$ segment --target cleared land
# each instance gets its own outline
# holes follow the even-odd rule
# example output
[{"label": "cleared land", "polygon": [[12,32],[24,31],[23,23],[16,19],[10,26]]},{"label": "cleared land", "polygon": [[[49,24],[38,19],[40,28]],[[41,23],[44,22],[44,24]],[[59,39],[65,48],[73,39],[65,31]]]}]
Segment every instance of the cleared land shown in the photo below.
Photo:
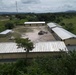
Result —
[{"label": "cleared land", "polygon": [[[53,36],[47,29],[45,26],[38,26],[34,27],[28,27],[27,30],[28,28],[34,30],[31,32],[29,32],[22,34],[22,38],[29,38],[32,42],[36,43],[37,42],[42,42],[51,41],[55,40]],[[39,31],[43,31],[47,32],[47,34],[45,33],[42,35],[38,35]]]},{"label": "cleared land", "polygon": [[[4,37],[0,37],[0,42],[13,42],[15,40],[10,40],[10,39],[12,36],[16,38],[19,37],[25,38],[29,38],[31,41],[35,43],[40,42],[52,41],[56,39],[53,37],[53,36],[48,30],[46,26],[30,26],[32,27],[28,26],[17,26],[17,27],[13,29],[13,33],[10,34]],[[38,31],[39,33],[40,31],[44,31],[48,33],[47,34],[45,33],[42,35],[38,35]]]}]

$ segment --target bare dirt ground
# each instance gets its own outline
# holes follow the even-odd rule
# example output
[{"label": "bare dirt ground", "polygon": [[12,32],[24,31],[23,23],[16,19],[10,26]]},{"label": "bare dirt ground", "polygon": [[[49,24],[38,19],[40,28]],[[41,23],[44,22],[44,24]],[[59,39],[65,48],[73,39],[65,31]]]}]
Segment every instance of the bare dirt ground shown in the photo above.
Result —
[{"label": "bare dirt ground", "polygon": [[[19,26],[13,29],[13,33],[10,34],[5,36],[6,37],[0,37],[0,42],[14,42],[14,40],[8,40],[13,36],[15,38],[21,37],[22,38],[28,38],[34,43],[41,42],[54,41],[55,39],[53,36],[48,30],[46,26]],[[38,35],[39,31],[44,31],[48,33],[43,35]]]},{"label": "bare dirt ground", "polygon": [[[38,26],[34,27],[29,27],[27,28],[34,30],[31,32],[23,33],[22,36],[22,38],[28,38],[34,43],[41,42],[54,41],[55,39],[53,36],[48,30],[45,26]],[[47,34],[42,35],[38,35],[38,32],[41,31],[41,30],[47,32]]]}]

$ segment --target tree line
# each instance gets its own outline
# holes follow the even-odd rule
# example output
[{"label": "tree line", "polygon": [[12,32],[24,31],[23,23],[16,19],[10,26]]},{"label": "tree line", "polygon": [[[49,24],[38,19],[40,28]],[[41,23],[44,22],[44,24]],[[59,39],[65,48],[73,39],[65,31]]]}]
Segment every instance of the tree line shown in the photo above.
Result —
[{"label": "tree line", "polygon": [[[64,24],[66,23],[62,22],[63,18],[66,19],[70,19],[75,16],[76,16],[76,14],[74,13],[39,13],[41,14],[37,13],[39,14],[32,13],[29,13],[25,14],[20,14],[12,15],[8,15],[10,20],[10,21],[5,23],[4,27],[3,27],[1,29],[2,32],[2,29],[3,28],[3,30],[6,29],[11,29],[15,27],[17,25],[19,25],[19,23],[21,20],[25,20],[26,19],[28,21],[45,21],[46,23],[50,22],[54,22],[60,24],[61,25],[66,29],[72,32],[73,32],[74,28],[74,27],[73,23]],[[5,16],[7,15],[3,15],[1,16]],[[22,24],[24,24],[23,22]],[[14,22],[11,22],[12,21]],[[21,25],[21,24],[20,23],[20,25]]]},{"label": "tree line", "polygon": [[61,17],[65,18],[69,18],[67,19],[71,18],[76,15],[76,14],[68,13],[47,13],[37,14],[33,13],[30,13],[26,14],[18,14],[14,16],[17,16],[15,17],[19,19],[23,19],[27,18],[29,22],[30,21],[46,21],[47,22],[51,21],[54,22],[52,21],[56,22],[60,22],[61,19],[62,21]]}]

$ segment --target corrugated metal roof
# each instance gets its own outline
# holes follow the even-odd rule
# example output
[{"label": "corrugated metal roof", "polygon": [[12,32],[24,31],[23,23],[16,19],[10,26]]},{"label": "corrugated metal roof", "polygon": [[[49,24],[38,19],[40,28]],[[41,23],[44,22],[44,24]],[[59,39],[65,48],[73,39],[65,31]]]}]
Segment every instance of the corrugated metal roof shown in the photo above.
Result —
[{"label": "corrugated metal roof", "polygon": [[3,35],[7,34],[13,30],[6,30],[0,33],[2,35]]},{"label": "corrugated metal roof", "polygon": [[57,27],[61,27],[61,26],[55,23],[51,23],[53,22],[49,23],[48,24],[47,23],[48,27],[53,28]]},{"label": "corrugated metal roof", "polygon": [[60,50],[65,51],[67,51],[67,49],[64,43],[65,42],[57,41],[54,41],[50,42],[40,42],[35,44],[35,49],[34,47],[33,52],[59,52]]},{"label": "corrugated metal roof", "polygon": [[[67,49],[64,43],[64,42],[59,41],[55,41],[53,42],[41,42],[37,43],[34,45],[34,49],[31,51],[29,52],[59,52],[60,50],[65,51],[67,51]],[[15,53],[20,52],[24,52],[26,51],[21,48],[17,48],[16,43],[0,43],[0,53]]]},{"label": "corrugated metal roof", "polygon": [[45,22],[43,21],[39,22],[24,22],[24,24],[45,24]]},{"label": "corrugated metal roof", "polygon": [[52,29],[52,30],[63,40],[71,38],[76,38],[76,35],[75,35],[68,31],[62,28],[57,27]]}]

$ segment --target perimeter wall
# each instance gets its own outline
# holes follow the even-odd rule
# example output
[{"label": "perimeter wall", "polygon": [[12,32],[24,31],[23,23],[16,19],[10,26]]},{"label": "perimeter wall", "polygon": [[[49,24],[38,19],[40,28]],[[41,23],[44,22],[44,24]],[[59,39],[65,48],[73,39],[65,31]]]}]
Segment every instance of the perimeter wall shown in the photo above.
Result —
[{"label": "perimeter wall", "polygon": [[[28,58],[33,58],[38,57],[51,56],[59,56],[63,53],[65,52],[31,52],[33,53],[28,53],[27,59]],[[26,53],[0,53],[0,59],[13,59],[26,58]]]}]

